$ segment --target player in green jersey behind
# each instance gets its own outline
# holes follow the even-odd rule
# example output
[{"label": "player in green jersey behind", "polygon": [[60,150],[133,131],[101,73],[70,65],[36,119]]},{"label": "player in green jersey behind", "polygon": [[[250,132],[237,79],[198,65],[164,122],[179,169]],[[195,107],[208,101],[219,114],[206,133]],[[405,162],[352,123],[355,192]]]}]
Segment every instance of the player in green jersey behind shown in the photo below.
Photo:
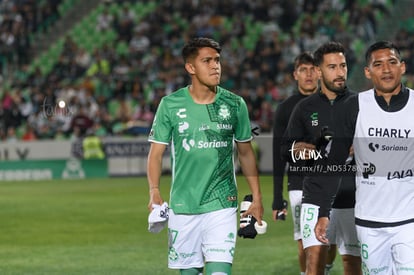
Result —
[{"label": "player in green jersey behind", "polygon": [[251,215],[256,218],[258,224],[262,225],[263,207],[255,156],[251,144],[251,128],[246,104],[241,97],[219,86],[221,74],[220,45],[214,40],[207,38],[194,38],[185,45],[182,52],[186,70],[191,77],[191,84],[178,90],[162,99],[156,113],[149,137],[151,145],[148,157],[147,175],[149,184],[150,198],[148,207],[151,212],[155,205],[161,205],[164,201],[160,194],[159,184],[162,167],[162,157],[167,145],[171,144],[172,180],[170,194],[168,227],[169,243],[168,266],[172,269],[179,269],[181,275],[202,275],[205,266],[205,274],[231,274],[231,270],[237,235],[237,213],[238,197],[234,166],[233,151],[236,145],[239,161],[253,196],[253,202],[243,216]]}]

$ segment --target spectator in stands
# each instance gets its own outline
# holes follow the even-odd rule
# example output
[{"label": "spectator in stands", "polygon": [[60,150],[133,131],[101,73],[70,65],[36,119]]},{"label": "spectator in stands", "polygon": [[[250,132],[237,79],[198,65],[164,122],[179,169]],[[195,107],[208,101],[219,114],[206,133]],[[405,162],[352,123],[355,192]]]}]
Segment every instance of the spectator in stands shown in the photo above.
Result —
[{"label": "spectator in stands", "polygon": [[108,76],[111,71],[111,65],[109,61],[105,58],[97,51],[93,56],[93,60],[89,68],[87,69],[86,74],[88,76]]},{"label": "spectator in stands", "polygon": [[94,123],[92,119],[86,115],[87,112],[84,106],[80,106],[78,113],[74,115],[71,121],[70,128],[70,133],[74,132],[78,133],[79,137],[83,137],[87,132],[88,130],[92,128]]},{"label": "spectator in stands", "polygon": [[97,23],[96,27],[98,31],[106,31],[111,29],[113,25],[114,20],[114,16],[110,13],[109,9],[108,4],[106,4],[102,12],[98,15],[97,19]]},{"label": "spectator in stands", "polygon": [[130,41],[133,33],[133,29],[135,21],[136,16],[134,12],[130,7],[130,3],[122,3],[122,7],[119,13],[114,16],[114,28],[120,37],[118,39],[123,41],[128,42]]},{"label": "spectator in stands", "polygon": [[37,137],[35,132],[33,128],[30,124],[26,124],[25,129],[25,131],[22,136],[22,140],[25,141],[32,141],[37,140]]},{"label": "spectator in stands", "polygon": [[17,142],[18,140],[18,138],[16,134],[16,129],[13,127],[8,127],[7,130],[7,134],[6,141],[12,143]]},{"label": "spectator in stands", "polygon": [[133,35],[129,43],[129,51],[132,57],[137,58],[138,58],[142,57],[144,53],[148,51],[151,45],[150,40],[146,33],[146,28],[143,28],[135,27]]},{"label": "spectator in stands", "polygon": [[[112,77],[111,70],[115,71],[115,66],[120,64],[120,57],[124,55],[130,64],[129,78],[122,79],[126,94],[131,93],[132,79],[139,75],[141,83],[141,94],[150,104],[151,111],[155,110],[161,94],[167,94],[184,84],[187,76],[178,69],[182,66],[179,50],[185,40],[198,32],[209,33],[217,38],[223,46],[223,52],[229,57],[221,64],[227,73],[223,78],[223,85],[241,93],[246,89],[253,95],[257,86],[265,83],[270,76],[278,87],[291,87],[294,80],[288,78],[285,71],[290,68],[293,54],[305,48],[311,48],[325,37],[342,43],[350,48],[354,48],[354,41],[363,41],[376,34],[376,15],[383,13],[380,9],[370,9],[368,5],[350,5],[351,1],[333,1],[315,1],[301,0],[294,7],[290,1],[275,1],[237,2],[216,0],[208,1],[156,1],[157,8],[137,22],[134,13],[136,1],[115,1],[103,3],[104,11],[100,15],[105,29],[116,32],[121,40],[130,43],[132,52],[127,49],[121,55],[115,44],[110,41],[102,47],[96,42],[97,51],[105,62],[96,62],[96,53],[93,58],[79,47],[77,37],[67,36],[62,52],[63,58],[49,75],[32,64],[28,65],[23,63],[31,62],[31,40],[35,45],[39,37],[33,34],[48,25],[48,17],[56,18],[56,5],[62,1],[46,0],[41,5],[36,1],[2,0],[0,4],[0,37],[14,36],[14,41],[8,55],[0,55],[0,73],[13,69],[9,64],[18,64],[22,72],[24,67],[30,68],[28,77],[21,73],[11,74],[4,78],[13,88],[18,87],[28,91],[28,97],[33,103],[33,112],[37,112],[43,103],[42,91],[52,84],[64,90],[69,82],[82,82],[86,74],[95,86],[93,95],[104,110],[108,101],[112,96],[118,79]],[[344,25],[343,15],[349,14],[348,24]],[[132,42],[132,35],[141,35]],[[148,0],[138,5],[150,5]],[[271,104],[276,104],[278,99],[273,98]],[[329,16],[340,12],[342,16]],[[100,30],[97,18],[95,27]],[[352,63],[350,59],[348,63],[351,71]],[[41,15],[44,7],[48,12]],[[350,58],[353,53],[346,53]],[[325,16],[317,16],[318,12]]]}]

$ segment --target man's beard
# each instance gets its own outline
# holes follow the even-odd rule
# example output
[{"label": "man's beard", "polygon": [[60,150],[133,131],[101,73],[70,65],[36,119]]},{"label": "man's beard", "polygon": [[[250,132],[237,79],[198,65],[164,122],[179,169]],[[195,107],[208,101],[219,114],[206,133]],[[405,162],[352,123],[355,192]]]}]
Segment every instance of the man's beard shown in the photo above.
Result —
[{"label": "man's beard", "polygon": [[325,85],[328,89],[329,90],[335,93],[336,94],[341,94],[345,93],[346,89],[346,85],[345,80],[343,86],[341,86],[339,87],[334,85],[334,82],[329,82],[323,81]]}]

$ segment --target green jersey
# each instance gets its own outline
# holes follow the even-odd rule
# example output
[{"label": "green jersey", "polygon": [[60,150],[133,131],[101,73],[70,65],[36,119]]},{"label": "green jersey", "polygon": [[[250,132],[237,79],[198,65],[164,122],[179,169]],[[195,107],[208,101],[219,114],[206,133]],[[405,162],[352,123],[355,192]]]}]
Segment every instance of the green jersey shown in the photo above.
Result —
[{"label": "green jersey", "polygon": [[246,142],[252,139],[251,130],[247,106],[241,97],[218,86],[214,102],[210,104],[198,104],[194,102],[186,86],[163,98],[157,110],[149,137],[149,141],[166,145],[171,143],[172,181],[170,196],[170,206],[176,214],[195,214],[204,213],[231,207],[237,207],[237,187],[235,178],[233,153],[234,141]]}]

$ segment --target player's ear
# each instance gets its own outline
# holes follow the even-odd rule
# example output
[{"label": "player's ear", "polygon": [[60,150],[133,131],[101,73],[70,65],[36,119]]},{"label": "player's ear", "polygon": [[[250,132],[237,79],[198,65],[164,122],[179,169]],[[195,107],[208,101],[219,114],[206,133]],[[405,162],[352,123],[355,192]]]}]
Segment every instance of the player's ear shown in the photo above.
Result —
[{"label": "player's ear", "polygon": [[364,70],[365,76],[367,79],[371,79],[370,68],[366,66],[365,68],[364,66]]},{"label": "player's ear", "polygon": [[195,72],[194,65],[192,63],[186,62],[185,64],[185,68],[188,73],[191,74],[195,74]]},{"label": "player's ear", "polygon": [[318,79],[322,79],[322,71],[320,67],[318,65],[317,67],[316,65],[315,70],[318,76]]},{"label": "player's ear", "polygon": [[401,61],[401,66],[402,74],[405,74],[406,72],[406,63],[403,61]]},{"label": "player's ear", "polygon": [[292,74],[294,79],[294,80],[298,80],[297,73],[297,72],[295,69]]}]

